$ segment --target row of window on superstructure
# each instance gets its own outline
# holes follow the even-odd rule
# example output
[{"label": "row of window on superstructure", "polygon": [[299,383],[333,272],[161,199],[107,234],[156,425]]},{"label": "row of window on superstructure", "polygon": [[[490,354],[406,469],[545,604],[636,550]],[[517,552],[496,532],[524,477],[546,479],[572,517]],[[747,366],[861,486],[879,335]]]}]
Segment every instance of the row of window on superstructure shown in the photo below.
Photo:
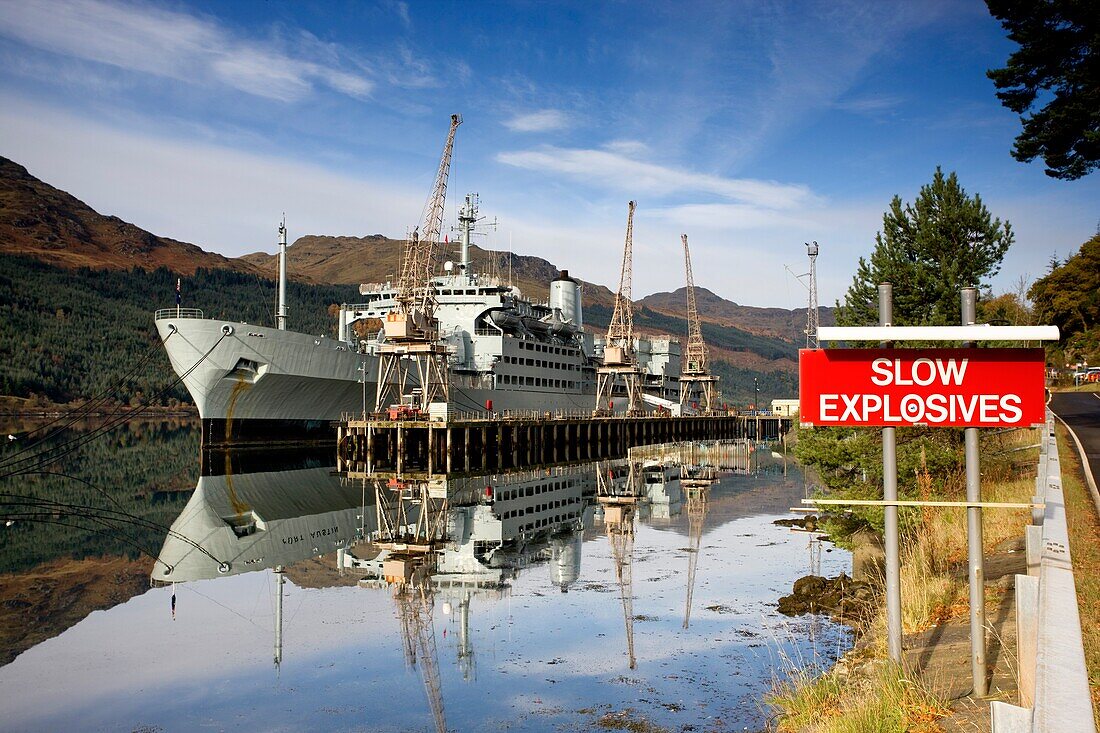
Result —
[{"label": "row of window on superstructure", "polygon": [[577,351],[576,347],[568,346],[555,346],[529,341],[523,340],[519,342],[519,348],[539,351],[561,355],[572,355]]},{"label": "row of window on superstructure", "polygon": [[[556,481],[543,483],[536,486],[529,486],[499,491],[496,494],[496,501],[502,501],[511,500],[557,490],[574,486],[576,480],[568,480],[566,481]],[[576,497],[565,500],[565,504],[576,503]],[[561,506],[562,502],[559,501],[555,506]]]},{"label": "row of window on superstructure", "polygon": [[476,295],[480,293],[485,294],[490,294],[496,291],[493,289],[487,289],[483,290],[475,289],[447,289],[438,291],[438,295]]},{"label": "row of window on superstructure", "polygon": [[[541,512],[556,507],[552,507],[548,504],[543,504],[537,506],[517,509],[506,512],[500,515],[500,519],[504,520]],[[563,515],[567,518],[579,517],[579,510],[570,510]]]},{"label": "row of window on superstructure", "polygon": [[535,386],[560,389],[579,389],[579,383],[574,381],[537,377],[513,375],[506,375],[497,375],[497,384],[504,385],[529,386]]},{"label": "row of window on superstructure", "polygon": [[579,518],[579,513],[571,513],[564,515],[558,515],[537,520],[523,524],[519,527],[519,531],[528,531],[543,528],[555,524],[559,524],[567,520]]},{"label": "row of window on superstructure", "polygon": [[500,360],[504,363],[516,364],[523,366],[530,366],[542,368],[558,368],[571,371],[575,371],[579,370],[579,366],[573,363],[567,363],[522,357],[512,357],[507,355],[503,355]]}]

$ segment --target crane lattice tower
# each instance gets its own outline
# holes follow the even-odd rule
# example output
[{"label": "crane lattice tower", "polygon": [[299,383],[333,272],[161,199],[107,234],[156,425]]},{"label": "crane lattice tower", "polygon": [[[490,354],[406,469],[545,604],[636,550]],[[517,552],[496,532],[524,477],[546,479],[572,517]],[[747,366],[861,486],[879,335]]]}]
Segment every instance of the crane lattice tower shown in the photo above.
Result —
[{"label": "crane lattice tower", "polygon": [[632,284],[632,230],[636,202],[631,200],[628,204],[628,215],[624,248],[619,285],[605,344],[603,364],[597,371],[597,388],[595,414],[607,414],[611,412],[617,385],[621,382],[626,399],[626,415],[633,415],[642,412],[641,377],[634,351]]},{"label": "crane lattice tower", "polygon": [[446,347],[439,342],[438,322],[434,315],[435,299],[432,277],[443,217],[455,135],[462,118],[456,114],[451,116],[451,124],[433,186],[422,213],[420,223],[406,239],[400,276],[395,297],[396,307],[386,317],[384,324],[385,342],[379,349],[379,369],[375,405],[376,412],[384,411],[391,403],[402,402],[416,384],[420,389],[419,397],[409,406],[425,414],[431,402],[449,402],[449,376]]},{"label": "crane lattice tower", "polygon": [[696,411],[708,415],[714,408],[714,399],[715,385],[719,378],[709,373],[708,350],[703,338],[698,310],[687,234],[681,234],[685,261],[688,319],[688,338],[683,368],[680,379],[680,399],[681,409],[694,402],[698,407]]}]

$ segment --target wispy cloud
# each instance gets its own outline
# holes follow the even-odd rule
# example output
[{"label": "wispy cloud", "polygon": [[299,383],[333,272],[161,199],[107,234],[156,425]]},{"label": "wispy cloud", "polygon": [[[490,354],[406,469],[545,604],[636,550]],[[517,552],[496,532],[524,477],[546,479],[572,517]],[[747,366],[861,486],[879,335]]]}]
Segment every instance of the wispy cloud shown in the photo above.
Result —
[{"label": "wispy cloud", "polygon": [[117,215],[155,233],[187,241],[232,257],[271,246],[276,218],[285,209],[293,235],[311,234],[356,235],[402,232],[419,214],[424,192],[400,180],[360,178],[327,170],[316,163],[289,156],[250,153],[223,146],[223,140],[208,142],[123,129],[35,103],[21,97],[0,93],[0,153],[26,166],[32,174],[80,198],[102,213]]},{"label": "wispy cloud", "polygon": [[358,99],[369,95],[375,84],[364,74],[361,63],[354,71],[344,68],[331,50],[314,58],[317,42],[298,44],[301,49],[279,49],[289,43],[261,42],[240,37],[214,21],[184,13],[105,0],[64,0],[60,2],[26,0],[6,6],[0,18],[0,34],[45,51],[143,73],[194,83],[219,83],[255,96],[290,102],[306,96],[317,83]]},{"label": "wispy cloud", "polygon": [[903,104],[905,98],[900,95],[890,94],[878,94],[845,98],[834,103],[834,107],[841,110],[872,117],[877,117],[893,112]]},{"label": "wispy cloud", "polygon": [[508,128],[517,132],[542,132],[561,129],[569,125],[569,117],[563,111],[552,109],[545,109],[532,112],[518,114],[502,123]]},{"label": "wispy cloud", "polygon": [[650,151],[649,146],[641,141],[635,140],[619,139],[604,144],[602,148],[610,152],[626,156],[638,156],[647,155]]},{"label": "wispy cloud", "polygon": [[533,150],[501,153],[496,156],[499,162],[516,167],[563,174],[587,182],[626,192],[643,192],[660,196],[690,193],[714,195],[736,202],[773,209],[791,209],[815,200],[816,196],[805,186],[750,179],[729,178],[639,161],[623,155],[605,150],[577,149],[544,146]]}]

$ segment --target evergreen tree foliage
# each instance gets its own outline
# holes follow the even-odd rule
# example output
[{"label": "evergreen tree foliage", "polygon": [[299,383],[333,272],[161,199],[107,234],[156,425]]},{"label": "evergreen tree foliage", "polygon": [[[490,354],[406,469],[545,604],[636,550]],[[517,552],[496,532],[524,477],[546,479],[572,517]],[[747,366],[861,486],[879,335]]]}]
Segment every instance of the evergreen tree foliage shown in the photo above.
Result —
[{"label": "evergreen tree foliage", "polygon": [[[1013,157],[1024,163],[1041,156],[1047,166],[1046,175],[1065,180],[1079,179],[1100,166],[1100,15],[1095,0],[986,0],[990,11],[1020,48],[1009,56],[1005,67],[987,72],[998,90],[997,95],[1004,106],[1020,115],[1023,128],[1013,147]],[[1038,102],[1042,105],[1038,111],[1025,116]]]},{"label": "evergreen tree foliage", "polygon": [[877,323],[877,285],[886,281],[893,284],[893,321],[895,325],[956,325],[959,320],[959,290],[964,287],[982,287],[984,279],[995,275],[1014,237],[1010,224],[992,217],[977,193],[971,198],[960,185],[954,172],[946,176],[938,166],[931,183],[922,187],[915,203],[906,204],[896,195],[884,215],[882,231],[876,234],[875,246],[869,259],[860,257],[857,270],[843,304],[838,303],[837,320],[839,325],[872,325]]},{"label": "evergreen tree foliage", "polygon": [[1060,347],[1064,350],[1066,359],[1072,362],[1086,360],[1091,364],[1100,363],[1100,235],[1096,235],[1082,245],[1078,253],[1066,260],[1064,264],[1053,263],[1050,272],[1032,285],[1029,295],[1034,302],[1037,317],[1041,322],[1059,326],[1061,333]]}]

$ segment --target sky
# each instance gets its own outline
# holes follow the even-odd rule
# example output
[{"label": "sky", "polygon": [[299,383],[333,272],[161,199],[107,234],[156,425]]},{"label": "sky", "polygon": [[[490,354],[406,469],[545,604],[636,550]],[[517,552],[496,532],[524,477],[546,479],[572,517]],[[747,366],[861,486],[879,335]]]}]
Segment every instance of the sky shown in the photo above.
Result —
[{"label": "sky", "polygon": [[1041,163],[1021,164],[1009,155],[1020,121],[999,103],[985,71],[1002,66],[1015,47],[981,1],[833,2],[376,2],[124,2],[117,0],[0,0],[0,153],[97,209],[156,233],[230,256],[275,249],[278,222],[284,211],[291,239],[307,234],[403,236],[417,223],[435,176],[452,112],[464,116],[456,138],[446,217],[451,227],[463,193],[479,192],[482,214],[497,223],[477,244],[542,257],[589,281],[617,287],[629,199],[638,201],[634,227],[634,297],[684,286],[680,233],[688,233],[696,284],[741,304],[793,308],[805,305],[806,242],[819,241],[818,286],[823,306],[842,298],[860,258],[869,254],[892,196],[911,202],[939,167],[957,172],[962,186],[1013,227],[1017,238],[992,286],[999,293],[1044,274],[1051,256],[1068,257],[1100,227],[1100,172],[1071,183],[1048,178]]}]

